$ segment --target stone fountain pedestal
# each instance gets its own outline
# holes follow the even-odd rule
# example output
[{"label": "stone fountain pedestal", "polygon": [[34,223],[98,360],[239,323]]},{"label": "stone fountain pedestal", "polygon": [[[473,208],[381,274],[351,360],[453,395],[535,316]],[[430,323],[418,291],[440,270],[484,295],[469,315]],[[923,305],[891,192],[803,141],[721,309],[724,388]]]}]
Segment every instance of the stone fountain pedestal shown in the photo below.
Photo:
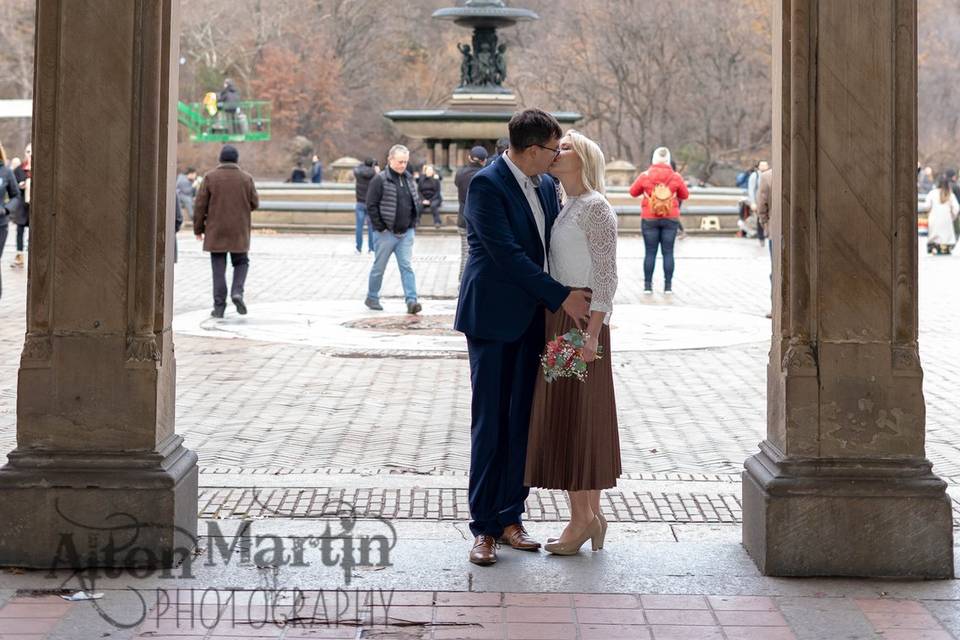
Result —
[{"label": "stone fountain pedestal", "polygon": [[[462,57],[460,86],[455,89],[446,105],[434,109],[394,110],[384,114],[404,136],[422,140],[428,149],[428,161],[445,173],[451,173],[466,163],[466,155],[473,146],[481,145],[492,153],[498,139],[508,136],[508,121],[521,108],[513,91],[503,85],[507,75],[505,51],[507,46],[498,42],[497,29],[512,26],[519,22],[540,19],[537,14],[526,9],[507,7],[503,0],[468,0],[464,6],[436,10],[433,19],[454,21],[458,26],[473,29],[471,45],[459,44]],[[580,113],[560,111],[552,113],[562,125],[572,125],[583,118]]]}]

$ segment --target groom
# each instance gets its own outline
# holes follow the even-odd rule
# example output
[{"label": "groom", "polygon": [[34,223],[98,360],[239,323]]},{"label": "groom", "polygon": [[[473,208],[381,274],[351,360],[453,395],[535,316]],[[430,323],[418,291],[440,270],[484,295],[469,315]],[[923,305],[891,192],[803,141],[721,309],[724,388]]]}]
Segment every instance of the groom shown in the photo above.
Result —
[{"label": "groom", "polygon": [[471,464],[469,484],[470,527],[475,539],[469,558],[472,563],[483,566],[495,564],[498,541],[521,550],[537,551],[541,545],[529,537],[520,519],[529,491],[524,482],[528,429],[540,354],[545,346],[545,307],[555,312],[562,307],[577,323],[589,320],[589,295],[561,285],[547,274],[547,252],[552,224],[560,212],[554,179],[544,174],[559,154],[560,125],[554,117],[540,109],[528,109],[514,116],[509,123],[510,148],[474,176],[470,184],[464,211],[469,252],[462,278],[455,325],[467,338],[472,387]]}]

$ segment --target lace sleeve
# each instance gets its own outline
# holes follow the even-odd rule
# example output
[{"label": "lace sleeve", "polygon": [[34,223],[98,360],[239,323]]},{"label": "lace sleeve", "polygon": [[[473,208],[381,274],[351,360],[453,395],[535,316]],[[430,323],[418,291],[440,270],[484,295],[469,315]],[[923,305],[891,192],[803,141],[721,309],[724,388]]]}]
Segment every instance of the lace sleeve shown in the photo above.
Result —
[{"label": "lace sleeve", "polygon": [[612,305],[618,282],[616,258],[617,238],[617,219],[615,211],[603,197],[598,197],[586,202],[578,217],[578,224],[585,233],[591,262],[591,274],[589,286],[592,291],[591,311],[602,311],[608,314],[612,313]]}]

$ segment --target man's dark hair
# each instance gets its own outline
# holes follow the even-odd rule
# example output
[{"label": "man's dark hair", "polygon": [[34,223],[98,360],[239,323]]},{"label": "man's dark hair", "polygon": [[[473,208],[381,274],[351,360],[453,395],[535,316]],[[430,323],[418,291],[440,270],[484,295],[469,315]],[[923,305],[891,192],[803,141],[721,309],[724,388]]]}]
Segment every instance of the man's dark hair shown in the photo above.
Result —
[{"label": "man's dark hair", "polygon": [[364,160],[365,165],[370,167],[374,166],[375,162],[374,158],[369,157]]},{"label": "man's dark hair", "polygon": [[496,146],[496,154],[499,155],[503,154],[510,146],[510,142],[509,138],[504,137],[497,139]]},{"label": "man's dark hair", "polygon": [[958,173],[956,169],[948,169],[945,173],[946,177],[950,180],[952,181],[956,179],[958,175]]},{"label": "man's dark hair", "polygon": [[185,174],[196,173],[196,169],[194,167],[188,166],[185,171]]},{"label": "man's dark hair", "polygon": [[515,149],[522,150],[535,145],[544,145],[554,138],[559,139],[563,134],[559,123],[551,114],[539,109],[527,109],[513,116],[508,124],[510,144]]}]

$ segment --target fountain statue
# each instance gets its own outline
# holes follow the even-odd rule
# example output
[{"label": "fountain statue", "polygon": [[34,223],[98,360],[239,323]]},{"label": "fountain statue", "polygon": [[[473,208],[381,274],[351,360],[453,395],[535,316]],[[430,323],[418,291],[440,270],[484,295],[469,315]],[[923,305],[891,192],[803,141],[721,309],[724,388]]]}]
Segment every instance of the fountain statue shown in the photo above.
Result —
[{"label": "fountain statue", "polygon": [[[457,43],[460,54],[460,83],[453,91],[446,109],[416,110],[395,110],[385,114],[404,135],[425,140],[431,162],[447,173],[465,163],[466,151],[478,144],[493,150],[496,139],[507,136],[507,122],[519,108],[515,94],[504,85],[507,79],[507,45],[499,40],[498,29],[514,26],[518,22],[538,20],[540,16],[527,9],[509,7],[504,0],[467,0],[462,6],[439,9],[433,13],[433,19],[451,21],[461,27],[472,29],[471,43]],[[556,112],[555,116],[563,124],[573,124],[581,119],[581,114],[573,112]]]}]

